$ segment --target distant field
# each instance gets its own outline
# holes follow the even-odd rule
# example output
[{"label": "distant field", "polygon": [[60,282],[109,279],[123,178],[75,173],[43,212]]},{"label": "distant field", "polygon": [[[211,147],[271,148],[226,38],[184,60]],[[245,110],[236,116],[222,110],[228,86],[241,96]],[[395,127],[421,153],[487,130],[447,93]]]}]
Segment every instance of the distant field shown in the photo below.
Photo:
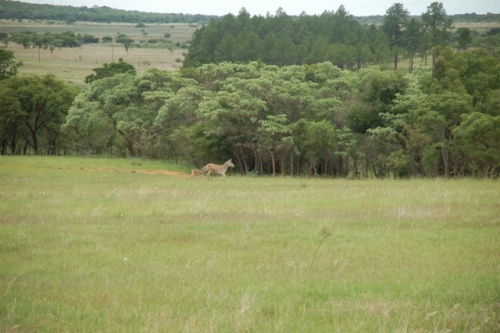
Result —
[{"label": "distant field", "polygon": [[[73,85],[83,86],[85,77],[94,73],[93,69],[122,58],[127,62],[133,65],[140,74],[149,67],[154,67],[166,70],[176,70],[182,66],[182,61],[187,50],[177,48],[172,51],[166,49],[144,48],[133,48],[127,53],[122,45],[117,44],[113,46],[100,44],[86,45],[80,48],[72,49],[65,48],[55,50],[51,56],[50,50],[42,50],[39,58],[38,49],[25,49],[11,42],[7,48],[15,52],[16,58],[25,64],[18,71],[22,74],[40,74],[53,73],[60,78]],[[61,22],[47,22],[0,20],[0,31],[10,32],[29,31],[56,33],[68,31],[73,31],[77,34],[88,34],[101,38],[105,36],[113,37],[120,33],[125,33],[137,42],[163,37],[166,32],[171,34],[169,41],[183,43],[189,41],[193,33],[197,27],[189,24],[146,24],[146,28],[135,28],[136,24],[116,23],[95,23],[81,22],[69,25]],[[455,28],[464,27],[483,33],[493,27],[500,27],[498,23],[465,23],[455,22]],[[409,61],[400,61],[398,68],[403,71],[407,70]],[[419,56],[415,61],[415,67],[424,66],[424,62]],[[392,67],[391,63],[385,66]]]},{"label": "distant field", "polygon": [[101,67],[106,63],[117,62],[119,58],[131,64],[136,68],[137,72],[141,73],[149,67],[154,67],[166,70],[176,70],[182,66],[183,54],[185,50],[177,49],[173,51],[166,49],[138,48],[133,48],[127,53],[122,45],[115,45],[114,47],[98,45],[86,45],[79,48],[68,48],[56,49],[51,56],[50,50],[42,50],[39,62],[38,49],[23,49],[21,46],[10,43],[8,48],[14,52],[16,59],[23,62],[23,66],[19,70],[20,74],[38,74],[42,75],[50,72],[69,83],[76,85],[83,85],[86,76],[94,73],[93,69]]},{"label": "distant field", "polygon": [[[49,50],[41,50],[39,60],[39,53],[37,48],[25,49],[14,43],[9,43],[8,49],[14,51],[16,59],[21,61],[25,64],[18,70],[22,74],[38,74],[42,75],[50,72],[69,83],[76,85],[83,85],[86,76],[94,73],[93,69],[122,58],[127,62],[133,65],[140,74],[149,67],[154,67],[166,70],[175,70],[182,66],[183,54],[188,50],[176,48],[172,51],[167,49],[151,48],[131,48],[127,54],[122,44],[107,45],[99,44],[84,45],[80,48],[63,48],[54,50],[52,56]],[[105,36],[115,37],[119,33],[124,33],[136,41],[154,38],[163,38],[164,33],[171,33],[170,41],[183,43],[190,40],[192,34],[196,28],[187,24],[159,24],[149,25],[145,28],[135,28],[133,24],[103,24],[81,23],[72,25],[9,21],[2,20],[0,24],[0,31],[12,32],[27,31],[58,33],[70,30],[78,34],[88,34],[101,38]],[[146,37],[142,34],[141,29],[148,33]]]},{"label": "distant field", "polygon": [[187,175],[188,167],[164,162],[129,159],[0,156],[0,332],[349,332],[500,332],[500,185],[498,181],[465,179],[365,180],[246,177],[236,176],[231,170],[227,178],[193,178]]},{"label": "distant field", "polygon": [[[73,24],[66,24],[62,22],[51,22],[53,23],[31,21],[25,20],[21,22],[9,20],[0,20],[0,31],[10,32],[31,31],[35,31],[39,33],[60,33],[68,31],[72,31],[76,34],[87,34],[101,38],[105,36],[109,36],[113,37],[120,33],[126,34],[137,42],[148,39],[157,38],[163,38],[165,33],[170,33],[172,36],[168,39],[174,42],[185,42],[190,40],[192,35],[197,26],[182,23],[162,24],[146,24],[146,28],[136,28],[134,23],[104,23],[80,22]],[[143,31],[148,34],[144,36]]]},{"label": "distant field", "polygon": [[453,24],[454,28],[467,28],[471,30],[475,31],[479,33],[484,33],[491,29],[492,28],[498,28],[500,27],[500,23],[498,22],[483,22],[479,23],[471,22],[456,22]]}]

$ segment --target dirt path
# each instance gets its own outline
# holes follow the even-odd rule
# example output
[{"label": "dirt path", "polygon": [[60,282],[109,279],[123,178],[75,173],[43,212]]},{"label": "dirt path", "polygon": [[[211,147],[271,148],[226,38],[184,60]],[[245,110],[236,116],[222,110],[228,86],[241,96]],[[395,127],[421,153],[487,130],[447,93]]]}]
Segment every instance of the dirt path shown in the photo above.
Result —
[{"label": "dirt path", "polygon": [[133,172],[142,174],[161,175],[173,176],[180,177],[190,177],[190,175],[188,174],[183,173],[175,171],[161,170],[142,170],[138,169],[140,170],[134,170]]}]

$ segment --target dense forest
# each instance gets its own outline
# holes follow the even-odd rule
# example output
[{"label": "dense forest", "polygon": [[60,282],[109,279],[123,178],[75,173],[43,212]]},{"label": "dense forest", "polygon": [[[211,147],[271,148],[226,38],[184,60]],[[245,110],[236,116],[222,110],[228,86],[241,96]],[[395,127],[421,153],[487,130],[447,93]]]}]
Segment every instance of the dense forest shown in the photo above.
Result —
[{"label": "dense forest", "polygon": [[[243,64],[221,63],[169,72],[152,68],[141,74],[105,74],[93,80],[84,91],[77,93],[52,76],[44,77],[15,76],[0,82],[0,97],[2,101],[0,137],[3,153],[76,154],[101,154],[155,158],[177,158],[199,166],[211,161],[224,161],[232,157],[241,173],[249,174],[315,175],[345,177],[485,176],[497,177],[500,172],[500,62],[481,49],[459,53],[444,47],[433,70],[421,69],[408,73],[371,67],[357,71],[342,70],[328,62],[311,65],[275,66],[254,62]],[[131,66],[119,66],[129,71]]]},{"label": "dense forest", "polygon": [[[410,71],[417,56],[425,58],[432,53],[433,48],[450,45],[461,50],[471,47],[486,47],[499,54],[498,41],[478,34],[467,28],[453,29],[453,19],[447,15],[442,3],[433,2],[420,17],[412,17],[402,4],[397,3],[388,9],[379,25],[363,25],[342,6],[336,11],[326,11],[318,16],[301,15],[297,18],[290,17],[281,9],[277,11],[275,16],[252,16],[243,8],[236,17],[230,13],[219,20],[213,20],[208,24],[195,32],[185,63],[188,66],[197,66],[208,63],[231,62],[245,62],[251,60],[260,60],[267,64],[282,66],[286,65],[307,64],[329,61],[344,69],[359,69],[372,64],[384,64],[392,61],[396,70],[401,58],[409,61]],[[490,35],[496,35],[497,31],[493,30]]]},{"label": "dense forest", "polygon": [[[251,17],[243,9],[237,17],[229,16],[211,22],[196,33],[182,70],[172,72],[151,68],[140,74],[122,60],[95,69],[83,91],[77,91],[52,75],[38,76],[16,76],[16,69],[19,65],[8,51],[0,50],[0,148],[2,154],[103,154],[134,157],[179,159],[200,167],[208,162],[222,162],[232,157],[239,172],[248,175],[276,175],[340,177],[407,177],[464,176],[497,177],[500,173],[500,68],[498,34],[494,28],[475,38],[464,32],[464,45],[451,30],[451,21],[441,3],[433,3],[417,22],[415,18],[410,18],[402,5],[396,4],[388,9],[381,26],[362,26],[345,12],[344,8],[315,17],[302,16],[294,20],[279,10],[276,16],[264,18]],[[239,37],[242,33],[257,44],[271,34],[279,37],[269,46],[282,42],[298,51],[301,44],[293,36],[300,31],[314,42],[306,45],[325,44],[327,58],[311,58],[314,50],[305,48],[303,60],[298,60],[297,53],[287,54],[294,59],[282,64],[266,57]],[[411,71],[398,69],[400,60],[409,61],[412,25],[418,26],[420,39],[414,45],[426,44],[426,48],[416,47],[412,56],[430,58],[428,66],[418,66]],[[360,50],[365,49],[370,56],[362,61],[347,60],[339,63],[335,50],[342,44]],[[372,57],[377,53],[352,42],[352,31],[371,43],[375,35],[384,46],[384,60]],[[241,55],[246,59],[224,59],[218,42],[232,38],[231,42],[224,43],[232,56]],[[480,47],[486,38],[492,43],[488,47]],[[317,33],[312,29],[316,24],[324,34]]]}]

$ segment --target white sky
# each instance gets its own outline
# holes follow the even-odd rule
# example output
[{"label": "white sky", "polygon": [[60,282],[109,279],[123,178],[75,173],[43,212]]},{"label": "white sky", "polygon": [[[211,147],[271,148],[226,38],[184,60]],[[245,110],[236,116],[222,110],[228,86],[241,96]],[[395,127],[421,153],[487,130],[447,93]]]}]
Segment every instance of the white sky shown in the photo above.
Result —
[{"label": "white sky", "polygon": [[32,3],[91,7],[95,5],[127,10],[136,10],[146,12],[194,14],[216,15],[220,16],[230,13],[237,15],[241,8],[245,7],[251,16],[258,15],[264,16],[268,13],[274,15],[280,6],[289,15],[299,15],[304,11],[309,15],[318,15],[326,10],[335,12],[342,3],[349,14],[356,16],[384,15],[387,9],[395,3],[402,3],[405,9],[409,11],[411,15],[419,15],[426,11],[428,6],[433,2],[442,2],[448,15],[470,13],[485,14],[489,12],[494,13],[500,13],[500,0],[388,0],[306,0],[302,1],[292,0],[255,0],[251,1],[237,0],[21,0],[25,2]]}]

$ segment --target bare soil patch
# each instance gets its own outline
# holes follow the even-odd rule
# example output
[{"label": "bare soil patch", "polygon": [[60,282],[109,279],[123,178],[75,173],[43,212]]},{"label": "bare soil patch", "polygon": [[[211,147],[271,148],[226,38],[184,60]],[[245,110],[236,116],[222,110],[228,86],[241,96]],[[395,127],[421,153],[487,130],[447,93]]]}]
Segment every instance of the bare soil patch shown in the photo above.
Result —
[{"label": "bare soil patch", "polygon": [[133,170],[133,172],[140,173],[140,174],[159,175],[163,175],[181,177],[189,177],[190,175],[183,173],[175,171],[163,170]]}]

